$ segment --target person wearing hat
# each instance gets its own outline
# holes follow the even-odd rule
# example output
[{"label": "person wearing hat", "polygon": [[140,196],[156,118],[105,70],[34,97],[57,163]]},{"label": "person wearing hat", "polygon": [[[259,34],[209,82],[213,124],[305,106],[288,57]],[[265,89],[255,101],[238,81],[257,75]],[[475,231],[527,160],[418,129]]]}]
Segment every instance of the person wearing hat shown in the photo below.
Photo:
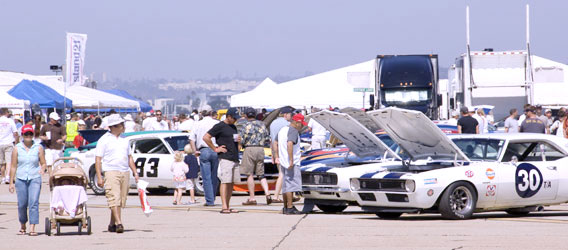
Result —
[{"label": "person wearing hat", "polygon": [[280,193],[282,188],[283,174],[280,169],[279,164],[279,160],[277,156],[278,145],[276,139],[280,130],[285,127],[289,125],[292,117],[293,108],[287,106],[280,109],[279,117],[272,122],[269,127],[271,140],[272,162],[273,164],[277,165],[279,173],[276,183],[275,188],[275,199],[272,200],[273,203],[284,203],[280,198]]},{"label": "person wearing hat", "polygon": [[128,114],[124,117],[125,123],[125,133],[133,132],[137,131],[136,129],[136,125],[137,125],[134,121],[131,115],[129,114]]},{"label": "person wearing hat", "polygon": [[77,113],[72,113],[71,116],[71,120],[69,120],[66,124],[66,132],[67,136],[65,142],[65,146],[69,148],[74,147],[73,143],[75,138],[78,134],[78,129],[79,131],[78,125],[79,117]]},{"label": "person wearing hat", "polygon": [[34,143],[34,128],[30,125],[24,125],[21,130],[23,141],[17,144],[12,153],[12,157],[9,190],[12,194],[15,190],[17,194],[18,211],[18,215],[21,226],[19,233],[21,235],[26,234],[26,224],[29,216],[30,229],[29,236],[35,236],[39,235],[35,231],[35,227],[39,222],[39,198],[41,190],[42,181],[41,176],[45,171],[46,165],[43,147],[39,144]]},{"label": "person wearing hat", "polygon": [[[125,207],[129,188],[129,172],[132,172],[136,182],[138,182],[138,175],[132,155],[129,146],[128,140],[121,136],[125,131],[124,120],[117,114],[108,115],[107,124],[110,130],[106,133],[98,140],[95,152],[95,166],[97,178],[97,184],[104,187],[108,205],[111,211],[110,222],[108,228],[109,232],[123,233],[124,229],[121,216],[121,209]],[[104,171],[104,180],[102,175]]]},{"label": "person wearing hat", "polygon": [[449,120],[448,118],[447,124],[450,125],[457,126],[457,122],[459,118],[460,114],[460,112],[456,110],[451,112],[451,116]]},{"label": "person wearing hat", "polygon": [[297,210],[293,204],[293,193],[302,191],[302,183],[300,167],[301,154],[299,132],[303,127],[307,125],[302,114],[295,114],[292,118],[290,125],[283,128],[279,131],[276,141],[278,145],[277,156],[275,156],[279,159],[281,171],[283,173],[284,177],[282,189],[284,201],[283,213],[294,215],[303,213]]},{"label": "person wearing hat", "polygon": [[547,133],[547,129],[545,124],[542,120],[537,117],[535,107],[531,106],[525,110],[527,117],[521,124],[520,127],[519,132],[526,133]]},{"label": "person wearing hat", "polygon": [[49,122],[42,127],[40,132],[41,136],[40,137],[46,147],[45,151],[45,155],[46,163],[48,167],[48,171],[51,171],[51,167],[54,161],[60,157],[67,137],[66,130],[65,126],[59,122],[60,116],[55,112],[51,112],[49,115]]},{"label": "person wearing hat", "polygon": [[241,204],[246,205],[258,205],[255,197],[254,173],[257,175],[266,196],[266,201],[269,206],[273,202],[270,195],[266,178],[264,175],[265,171],[264,166],[264,147],[269,141],[269,133],[264,123],[256,119],[256,111],[252,108],[248,108],[246,111],[246,116],[247,120],[243,127],[240,129],[239,133],[242,139],[240,144],[244,149],[242,160],[241,159],[240,173],[247,176],[247,182],[249,193],[249,199]]},{"label": "person wearing hat", "polygon": [[[73,142],[74,147],[77,148],[89,144],[89,142],[84,139],[84,137],[80,136],[82,135],[78,133]],[[81,120],[80,120],[76,123],[78,123],[78,131],[86,130],[86,126],[87,128],[85,121]]]},{"label": "person wearing hat", "polygon": [[471,110],[464,106],[460,110],[462,114],[462,116],[458,121],[457,128],[458,126],[458,133],[461,134],[479,134],[479,124],[477,120],[470,115],[475,111],[472,108]]},{"label": "person wearing hat", "polygon": [[[241,140],[241,138],[234,123],[240,118],[237,108],[229,108],[223,121],[216,124],[202,137],[204,141],[214,152],[218,154],[219,162],[217,175],[221,183],[220,190],[222,205],[221,213],[225,214],[234,213],[238,213],[238,210],[232,209],[230,207],[230,201],[233,190],[233,184],[240,181],[238,144]],[[218,146],[213,143],[212,138],[214,138]]]}]

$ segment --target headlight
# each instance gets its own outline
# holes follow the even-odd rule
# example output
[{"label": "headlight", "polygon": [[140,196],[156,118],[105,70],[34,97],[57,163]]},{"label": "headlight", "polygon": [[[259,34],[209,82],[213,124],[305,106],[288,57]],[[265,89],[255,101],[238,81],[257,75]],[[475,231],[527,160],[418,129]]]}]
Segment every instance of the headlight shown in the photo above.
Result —
[{"label": "headlight", "polygon": [[352,190],[356,191],[360,189],[360,183],[358,179],[354,178],[353,178],[349,180],[351,181],[350,182],[351,190]]},{"label": "headlight", "polygon": [[414,180],[410,180],[408,178],[405,182],[405,188],[407,192],[414,192],[415,190],[415,184]]}]

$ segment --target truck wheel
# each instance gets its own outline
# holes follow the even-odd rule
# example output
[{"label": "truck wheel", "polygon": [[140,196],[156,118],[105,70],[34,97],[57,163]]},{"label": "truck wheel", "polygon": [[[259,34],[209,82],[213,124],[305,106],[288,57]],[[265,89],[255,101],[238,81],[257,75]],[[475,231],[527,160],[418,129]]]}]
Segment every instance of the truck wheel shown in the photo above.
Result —
[{"label": "truck wheel", "polygon": [[474,190],[470,183],[463,182],[457,182],[450,185],[444,192],[441,197],[439,205],[439,211],[444,218],[449,219],[470,219],[476,207],[477,199],[477,195]]},{"label": "truck wheel", "polygon": [[[95,167],[94,165],[90,167],[89,174],[89,185],[90,187],[96,195],[104,195],[105,193],[104,187],[99,187],[97,183],[97,179]],[[104,178],[104,173],[102,173],[102,174]]]},{"label": "truck wheel", "polygon": [[348,207],[344,205],[343,206],[339,205],[341,206],[328,205],[316,204],[317,207],[321,210],[326,213],[339,213],[343,211]]},{"label": "truck wheel", "polygon": [[402,214],[403,213],[391,212],[379,212],[375,214],[382,219],[395,219],[399,218]]}]

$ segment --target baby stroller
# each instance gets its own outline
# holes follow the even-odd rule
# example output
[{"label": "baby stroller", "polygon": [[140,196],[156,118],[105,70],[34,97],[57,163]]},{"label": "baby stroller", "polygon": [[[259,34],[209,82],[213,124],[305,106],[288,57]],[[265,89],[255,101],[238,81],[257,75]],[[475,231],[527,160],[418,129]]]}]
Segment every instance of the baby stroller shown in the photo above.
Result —
[{"label": "baby stroller", "polygon": [[53,167],[49,182],[51,194],[50,199],[50,216],[45,218],[45,232],[47,236],[51,235],[52,227],[56,228],[57,235],[60,235],[60,228],[62,225],[71,226],[77,226],[78,234],[82,234],[82,230],[86,227],[87,234],[91,234],[91,219],[87,213],[87,207],[86,203],[87,199],[86,190],[88,182],[88,178],[82,168],[83,164],[79,159],[70,157],[64,157],[58,159],[53,163]]}]

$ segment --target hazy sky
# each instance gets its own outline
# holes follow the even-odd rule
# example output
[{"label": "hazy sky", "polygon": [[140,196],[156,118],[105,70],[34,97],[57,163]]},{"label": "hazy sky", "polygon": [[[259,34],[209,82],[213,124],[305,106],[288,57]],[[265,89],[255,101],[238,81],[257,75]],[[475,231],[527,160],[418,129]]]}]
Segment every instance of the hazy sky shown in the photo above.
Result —
[{"label": "hazy sky", "polygon": [[475,51],[490,47],[500,50],[525,48],[525,3],[531,3],[531,46],[534,54],[566,63],[568,36],[566,32],[568,1],[468,1],[450,0],[382,1],[376,0],[362,1],[300,0],[274,1],[215,1],[106,1],[18,1],[0,0],[0,69],[39,74],[50,74],[49,65],[65,63],[65,32],[87,33],[86,74],[107,72],[108,76],[126,78],[211,78],[219,76],[234,76],[237,71],[243,76],[303,75],[306,71],[316,73],[372,59],[378,54],[435,53],[440,55],[440,65],[447,68],[458,54],[465,52],[465,6],[469,3],[471,14],[471,46]]}]

